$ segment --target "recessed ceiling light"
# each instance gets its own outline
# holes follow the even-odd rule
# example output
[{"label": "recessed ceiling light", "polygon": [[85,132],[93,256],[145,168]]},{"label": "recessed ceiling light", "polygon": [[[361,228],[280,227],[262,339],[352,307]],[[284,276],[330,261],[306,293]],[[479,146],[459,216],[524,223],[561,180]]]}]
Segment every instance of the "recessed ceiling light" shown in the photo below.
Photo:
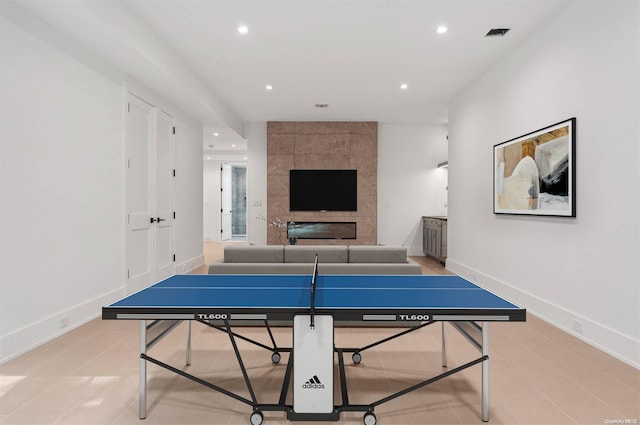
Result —
[{"label": "recessed ceiling light", "polygon": [[247,34],[249,30],[247,25],[240,25],[237,27],[237,31],[241,34]]},{"label": "recessed ceiling light", "polygon": [[406,83],[404,83],[400,85],[400,89],[405,90],[409,87],[408,86]]},{"label": "recessed ceiling light", "polygon": [[436,32],[439,34],[443,34],[447,32],[448,30],[448,29],[445,25],[441,25],[437,27]]},{"label": "recessed ceiling light", "polygon": [[244,156],[243,159],[246,160],[249,158],[246,156]]},{"label": "recessed ceiling light", "polygon": [[218,132],[214,132],[213,135],[213,136],[218,137],[219,135],[219,133]]},{"label": "recessed ceiling light", "polygon": [[270,91],[271,90],[273,89],[273,86],[269,84],[268,83],[265,87],[265,89]]},{"label": "recessed ceiling light", "polygon": [[232,144],[231,147],[234,148],[237,146],[234,144]]},{"label": "recessed ceiling light", "polygon": [[207,156],[206,158],[207,160],[211,160],[211,157]]}]

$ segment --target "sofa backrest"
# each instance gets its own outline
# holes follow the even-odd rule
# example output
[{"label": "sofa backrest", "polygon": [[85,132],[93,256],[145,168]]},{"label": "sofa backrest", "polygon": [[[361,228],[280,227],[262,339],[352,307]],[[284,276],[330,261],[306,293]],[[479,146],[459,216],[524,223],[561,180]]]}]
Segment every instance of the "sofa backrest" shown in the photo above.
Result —
[{"label": "sofa backrest", "polygon": [[349,246],[337,245],[264,245],[227,245],[224,249],[224,263],[314,263],[315,255],[318,254],[319,263],[360,263],[364,264],[379,263],[407,263],[407,247],[371,246],[353,245]]},{"label": "sofa backrest", "polygon": [[407,263],[407,248],[405,247],[371,246],[351,245],[349,248],[349,263]]},{"label": "sofa backrest", "polygon": [[286,245],[284,248],[284,263],[313,263],[315,260],[315,256],[317,253],[319,263],[348,263],[348,246],[334,245],[329,246],[297,245]]},{"label": "sofa backrest", "polygon": [[284,250],[282,245],[237,245],[239,246],[229,245],[224,247],[224,263],[284,263]]}]

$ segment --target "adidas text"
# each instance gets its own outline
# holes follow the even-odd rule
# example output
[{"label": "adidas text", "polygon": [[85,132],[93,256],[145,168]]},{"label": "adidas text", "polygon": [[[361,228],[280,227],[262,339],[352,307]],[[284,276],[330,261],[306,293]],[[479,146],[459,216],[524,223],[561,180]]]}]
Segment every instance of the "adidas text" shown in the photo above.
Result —
[{"label": "adidas text", "polygon": [[303,389],[323,389],[325,388],[324,383],[323,385],[317,376],[318,375],[315,375],[305,383],[302,386]]}]

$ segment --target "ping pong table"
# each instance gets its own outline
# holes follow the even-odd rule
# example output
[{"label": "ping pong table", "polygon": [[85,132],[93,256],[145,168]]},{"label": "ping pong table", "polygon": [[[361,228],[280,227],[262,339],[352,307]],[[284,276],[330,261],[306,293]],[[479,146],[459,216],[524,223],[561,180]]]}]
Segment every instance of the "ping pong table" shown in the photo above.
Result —
[{"label": "ping pong table", "polygon": [[[404,275],[317,275],[317,265],[315,275],[176,275],[104,307],[102,313],[102,319],[139,320],[139,418],[146,419],[146,364],[152,363],[251,406],[250,424],[259,425],[264,421],[263,411],[284,411],[290,421],[305,420],[338,421],[342,412],[364,412],[364,425],[374,425],[377,420],[373,409],[382,404],[478,364],[482,364],[481,420],[489,421],[489,322],[526,321],[526,310],[458,276]],[[353,363],[361,363],[363,351],[437,322],[442,322],[442,366],[447,367],[445,322],[449,324],[463,335],[480,353],[478,358],[378,400],[365,404],[350,404],[343,356],[351,353]],[[151,357],[147,352],[183,321],[187,322],[186,365],[191,364],[191,322],[197,322],[228,334],[251,399],[235,393]],[[282,353],[290,353],[278,403],[260,403],[253,389],[236,342],[238,338],[268,350],[273,363],[279,363]],[[334,321],[343,323],[406,323],[407,327],[392,336],[363,347],[336,347],[333,341]],[[255,322],[265,325],[273,346],[266,345],[241,335],[232,329],[232,324]],[[293,324],[293,343],[291,347],[278,347],[268,324],[275,322]],[[342,404],[334,404],[333,379],[336,356]],[[293,404],[286,402],[291,387]],[[321,401],[321,391],[326,391],[328,399]]]}]

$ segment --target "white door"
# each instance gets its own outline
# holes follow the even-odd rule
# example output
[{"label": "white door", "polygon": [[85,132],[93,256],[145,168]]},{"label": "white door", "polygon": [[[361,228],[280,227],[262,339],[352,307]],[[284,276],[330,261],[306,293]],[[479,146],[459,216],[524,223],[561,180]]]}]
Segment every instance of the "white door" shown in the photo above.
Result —
[{"label": "white door", "polygon": [[127,223],[126,230],[126,259],[128,292],[133,292],[151,284],[154,276],[152,246],[155,226],[151,222],[153,207],[151,197],[152,183],[152,174],[150,158],[152,150],[152,140],[155,132],[153,126],[155,112],[153,106],[133,96],[129,96],[129,100],[126,127],[126,145],[127,157],[126,190]]},{"label": "white door", "polygon": [[173,205],[174,157],[174,118],[134,95],[130,94],[127,114],[126,129],[127,170],[126,179],[126,204],[127,212],[126,245],[127,293],[132,293],[174,274],[174,209]]},{"label": "white door", "polygon": [[227,241],[232,238],[232,167],[228,164],[223,164],[221,168],[221,241]]},{"label": "white door", "polygon": [[173,163],[174,151],[174,119],[162,111],[158,110],[156,118],[155,163],[155,209],[156,223],[154,247],[155,259],[155,281],[159,281],[174,274],[174,225],[173,189],[174,171]]}]

